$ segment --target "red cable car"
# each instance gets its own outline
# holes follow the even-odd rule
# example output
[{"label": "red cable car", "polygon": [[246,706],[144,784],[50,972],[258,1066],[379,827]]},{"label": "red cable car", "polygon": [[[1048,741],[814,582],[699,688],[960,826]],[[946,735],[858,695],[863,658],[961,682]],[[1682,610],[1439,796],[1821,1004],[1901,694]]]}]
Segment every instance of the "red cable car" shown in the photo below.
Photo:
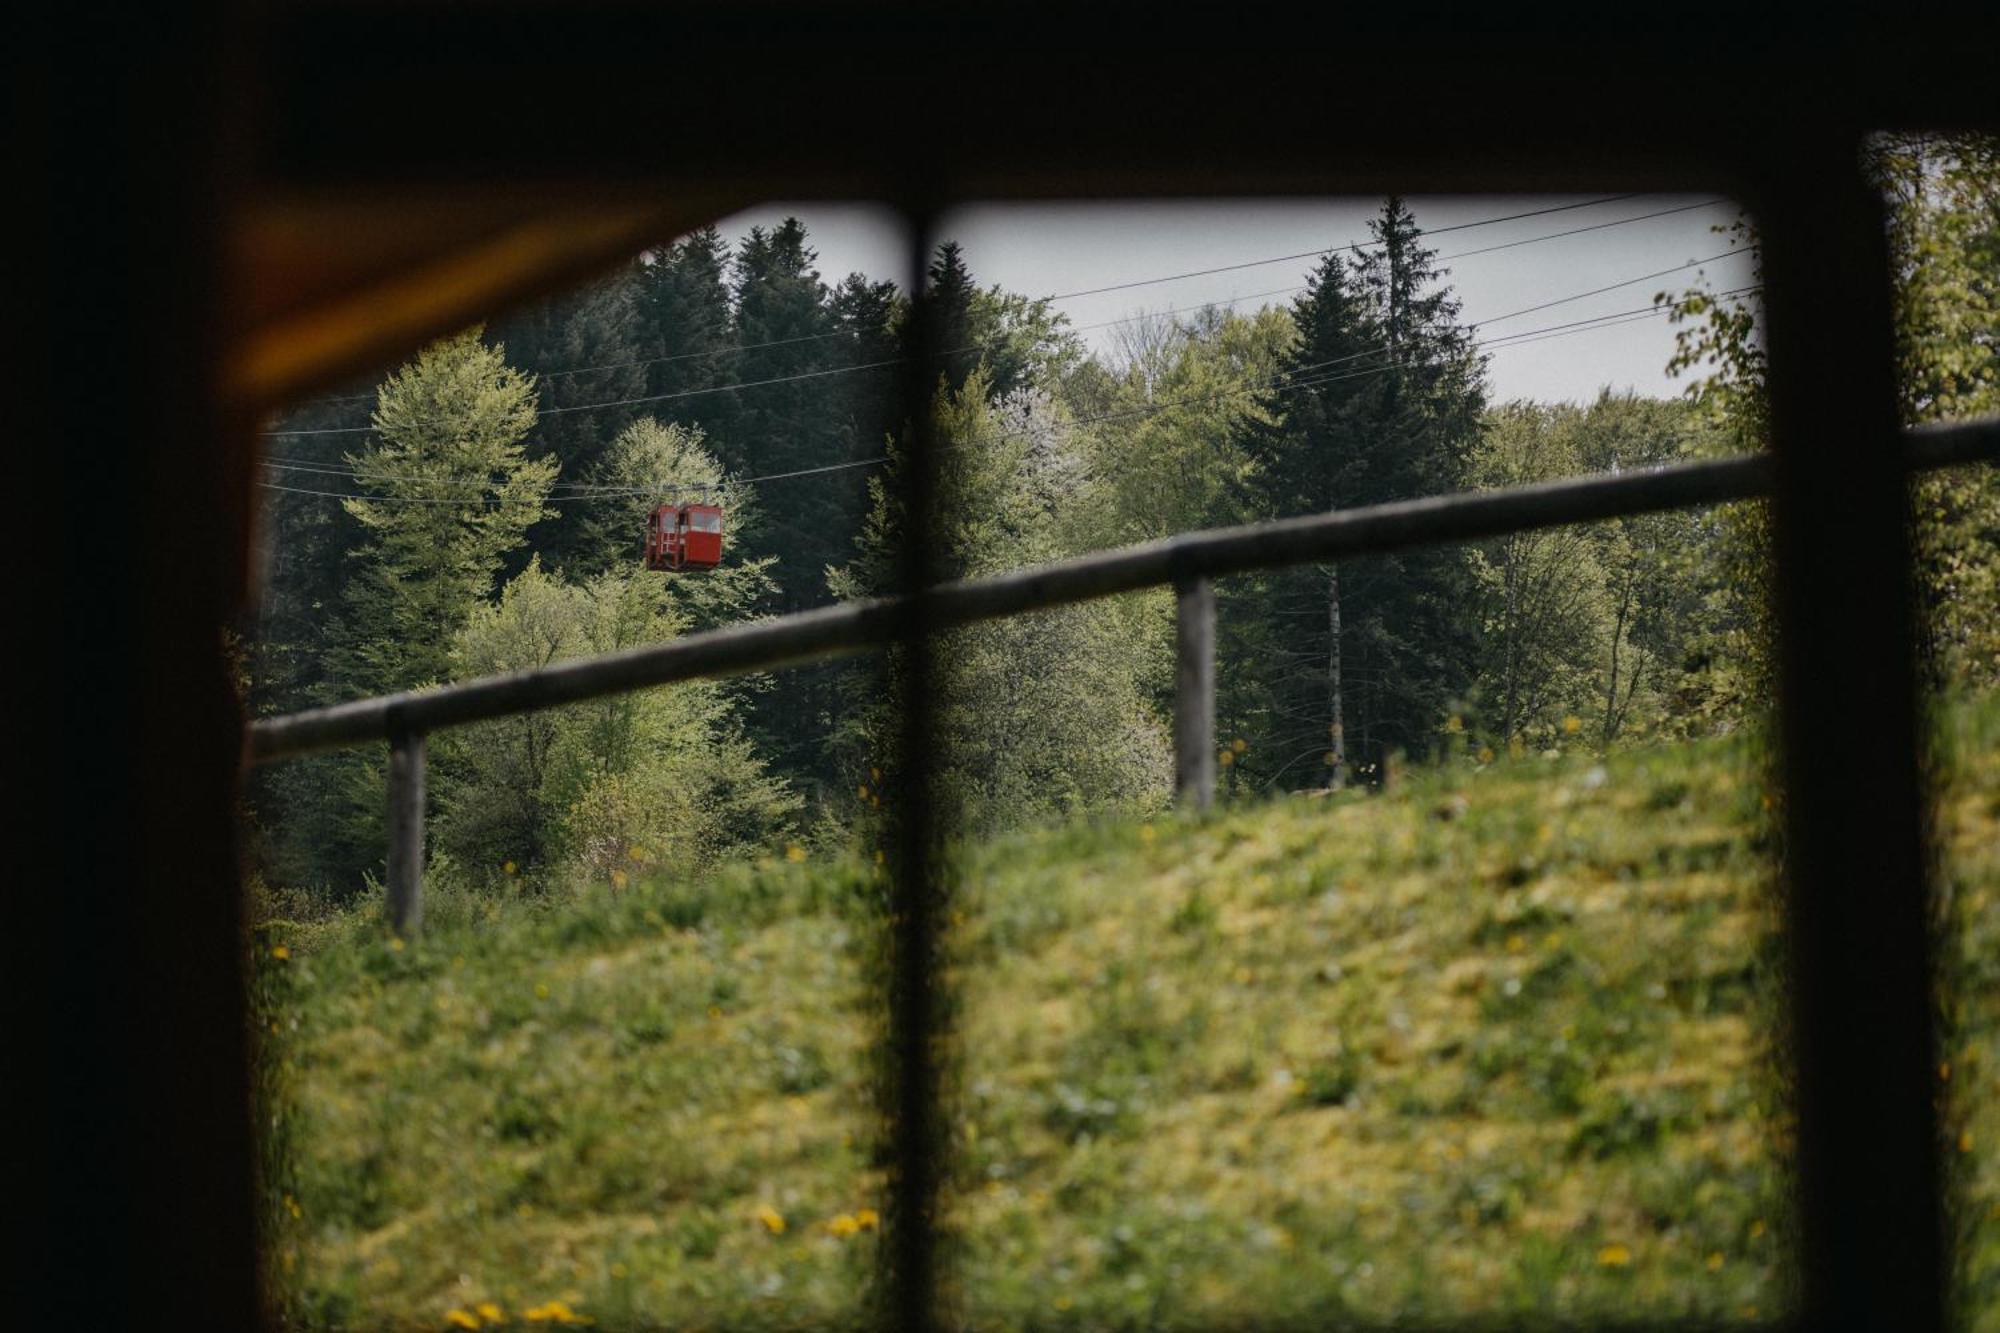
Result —
[{"label": "red cable car", "polygon": [[703,502],[662,504],[649,515],[645,546],[645,564],[649,570],[714,569],[721,562],[723,543],[723,511],[720,505]]}]

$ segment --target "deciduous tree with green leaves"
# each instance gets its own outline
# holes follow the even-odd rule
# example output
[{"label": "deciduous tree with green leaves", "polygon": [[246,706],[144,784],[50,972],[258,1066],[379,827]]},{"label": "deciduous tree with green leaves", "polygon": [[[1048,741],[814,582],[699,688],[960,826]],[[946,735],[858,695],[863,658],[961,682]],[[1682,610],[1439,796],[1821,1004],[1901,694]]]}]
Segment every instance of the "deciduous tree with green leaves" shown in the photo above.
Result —
[{"label": "deciduous tree with green leaves", "polygon": [[[573,881],[620,883],[630,873],[657,867],[693,875],[727,858],[770,848],[786,834],[800,803],[783,781],[772,777],[742,732],[729,693],[716,681],[698,681],[500,719],[440,735],[439,844],[464,874],[491,883],[518,875],[528,885],[545,888]],[[453,641],[453,660],[461,675],[534,669],[571,657],[607,653],[672,639],[689,625],[657,577],[631,570],[607,572],[581,584],[563,583],[533,562],[492,604],[479,607]]]},{"label": "deciduous tree with green leaves", "polygon": [[[935,641],[930,689],[937,720],[932,799],[945,826],[967,834],[987,833],[1081,811],[1152,810],[1166,802],[1172,764],[1164,725],[1152,701],[1170,630],[1167,598],[1159,593],[1055,609],[949,631]],[[1072,555],[1091,490],[1082,443],[1048,394],[1022,390],[996,406],[989,403],[982,371],[974,371],[957,393],[941,387],[933,409],[940,465],[937,532],[946,577],[974,577]],[[888,689],[856,681],[846,745],[859,787],[869,785],[868,770],[885,771],[889,797],[896,793],[905,658],[900,650],[890,653]],[[906,462],[897,446],[888,476],[870,482],[875,502],[856,560],[837,573],[836,589],[847,598],[894,588],[902,523],[894,471]]]},{"label": "deciduous tree with green leaves", "polygon": [[[2000,137],[1970,134],[1892,134],[1874,140],[1870,161],[1889,202],[1889,241],[1897,278],[1894,303],[1900,415],[1907,425],[2000,412]],[[1989,687],[2000,683],[2000,473],[1990,464],[1929,473],[1913,485],[1916,557],[1923,608],[1923,658],[1932,681]]]},{"label": "deciduous tree with green leaves", "polygon": [[364,533],[350,557],[352,572],[346,591],[342,688],[352,694],[387,692],[449,677],[450,643],[475,608],[489,598],[507,555],[524,544],[528,529],[549,512],[544,502],[559,470],[555,460],[529,458],[523,444],[536,419],[536,395],[529,379],[506,364],[502,348],[487,344],[476,329],[432,345],[382,383],[372,421],[372,440],[345,458],[371,495],[342,502]]}]

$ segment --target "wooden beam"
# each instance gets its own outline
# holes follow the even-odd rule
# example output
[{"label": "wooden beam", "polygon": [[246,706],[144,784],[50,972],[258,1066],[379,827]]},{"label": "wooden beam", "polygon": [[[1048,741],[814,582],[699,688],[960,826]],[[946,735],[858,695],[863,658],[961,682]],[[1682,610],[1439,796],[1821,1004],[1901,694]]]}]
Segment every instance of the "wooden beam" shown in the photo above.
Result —
[{"label": "wooden beam", "polygon": [[[923,594],[923,622],[933,630],[1199,578],[1340,558],[1768,495],[1772,484],[1773,459],[1758,455],[1484,492],[1437,497],[1190,534],[929,590]],[[670,642],[417,692],[372,698],[260,721],[249,728],[246,759],[259,762],[388,738],[398,726],[427,731],[673,682],[763,669],[825,655],[875,649],[898,637],[908,611],[903,598],[845,603],[767,621],[717,629]],[[1897,471],[2000,457],[2000,418],[1907,433]]]},{"label": "wooden beam", "polygon": [[[249,322],[234,336],[224,364],[223,393],[233,410],[253,417],[406,356],[427,343],[528,300],[575,284],[717,216],[718,204],[555,209],[469,228],[460,211],[437,205],[399,208],[384,200],[370,208],[333,210],[315,226],[312,211],[294,211],[241,230],[236,238],[233,283]],[[399,243],[377,236],[387,226]],[[427,226],[440,234],[427,241]],[[285,291],[303,293],[288,302]],[[321,270],[332,270],[331,287]]]}]

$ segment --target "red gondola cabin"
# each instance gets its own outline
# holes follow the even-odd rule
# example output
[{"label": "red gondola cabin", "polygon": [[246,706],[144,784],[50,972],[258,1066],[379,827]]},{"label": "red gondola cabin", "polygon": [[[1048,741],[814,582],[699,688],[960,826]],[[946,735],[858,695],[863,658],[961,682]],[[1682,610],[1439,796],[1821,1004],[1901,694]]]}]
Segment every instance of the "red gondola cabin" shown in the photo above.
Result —
[{"label": "red gondola cabin", "polygon": [[723,534],[722,507],[706,503],[662,504],[650,514],[646,533],[645,562],[649,570],[711,569],[719,565],[722,556]]}]

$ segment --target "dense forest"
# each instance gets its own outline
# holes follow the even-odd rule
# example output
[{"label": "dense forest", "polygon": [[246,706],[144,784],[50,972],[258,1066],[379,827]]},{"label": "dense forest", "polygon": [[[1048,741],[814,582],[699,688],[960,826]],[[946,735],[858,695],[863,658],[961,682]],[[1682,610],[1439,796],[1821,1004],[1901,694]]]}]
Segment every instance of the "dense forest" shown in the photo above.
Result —
[{"label": "dense forest", "polygon": [[[860,273],[829,282],[800,222],[729,237],[708,229],[641,257],[586,289],[435,344],[373,386],[298,405],[266,441],[262,603],[237,638],[251,711],[266,714],[591,654],[889,589],[903,532],[895,496],[912,430],[897,408],[912,314],[908,293]],[[1740,292],[1661,291],[1689,393],[1671,401],[1607,393],[1583,403],[1493,402],[1485,350],[1408,204],[1383,201],[1366,243],[1325,252],[1289,306],[1136,318],[1097,353],[1047,300],[979,283],[972,257],[948,242],[934,253],[924,297],[949,349],[931,380],[946,573],[969,577],[1196,528],[1759,449],[1764,437],[1756,307]],[[1752,505],[1658,515],[1226,581],[1220,588],[1219,755],[1228,796],[1385,782],[1397,766],[1584,746],[1598,750],[1736,729],[1767,700],[1762,512]],[[525,892],[861,837],[896,791],[894,666],[859,659],[655,691],[471,727],[433,739],[433,875]],[[1087,811],[1157,809],[1169,800],[1172,604],[1164,590],[952,631],[940,654],[938,796],[957,828],[980,833]],[[1907,422],[2000,410],[2000,153],[1990,141],[1895,138],[1877,146],[1900,282],[1897,333]],[[384,759],[364,750],[260,770],[246,799],[263,880],[344,901],[380,874]],[[1939,682],[2000,681],[2000,483],[1983,467],[1916,482],[1926,667]],[[698,576],[647,573],[638,557],[644,515],[664,498],[720,495],[730,523],[724,567]]]}]

